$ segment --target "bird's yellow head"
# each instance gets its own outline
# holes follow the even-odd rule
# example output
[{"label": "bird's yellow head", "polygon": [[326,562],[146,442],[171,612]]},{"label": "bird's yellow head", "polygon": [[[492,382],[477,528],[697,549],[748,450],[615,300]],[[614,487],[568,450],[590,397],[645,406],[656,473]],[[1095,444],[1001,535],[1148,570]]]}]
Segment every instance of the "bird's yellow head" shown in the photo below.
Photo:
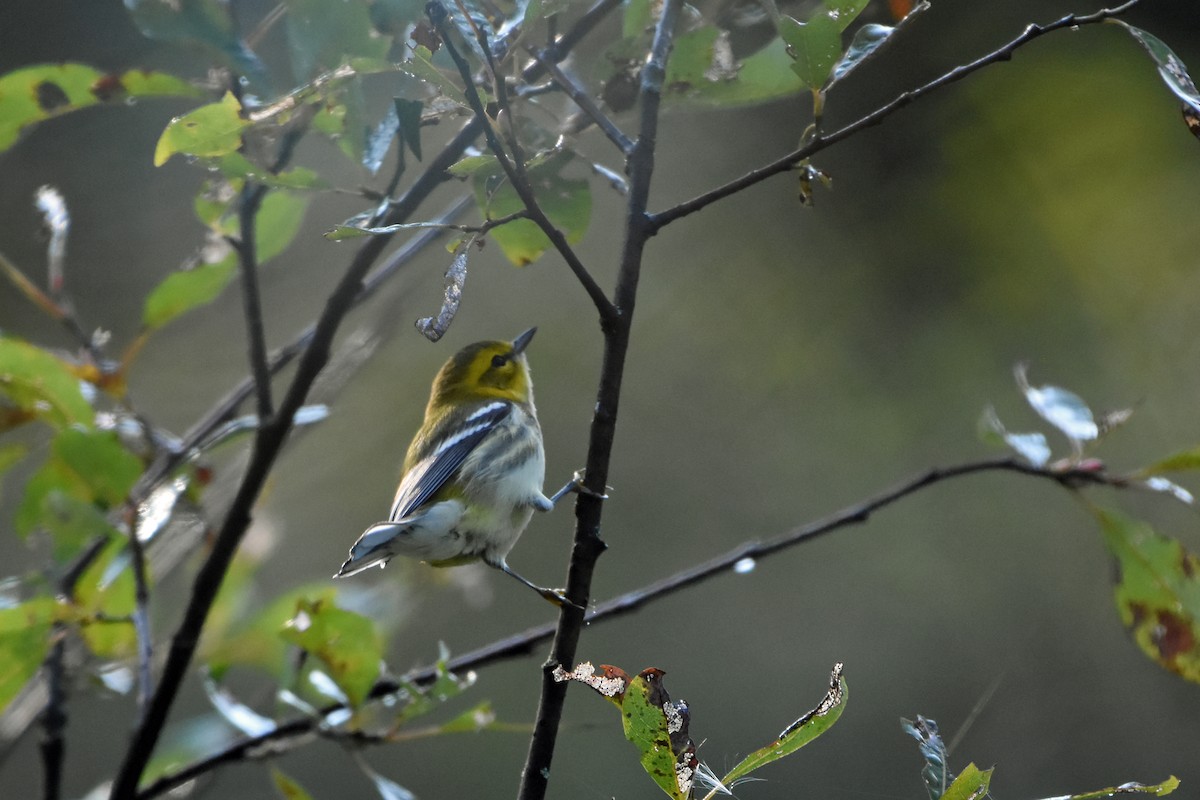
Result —
[{"label": "bird's yellow head", "polygon": [[434,382],[427,414],[474,400],[501,399],[524,404],[532,404],[532,385],[527,361],[524,352],[537,329],[532,327],[511,342],[483,341],[469,345],[458,352],[443,365]]}]

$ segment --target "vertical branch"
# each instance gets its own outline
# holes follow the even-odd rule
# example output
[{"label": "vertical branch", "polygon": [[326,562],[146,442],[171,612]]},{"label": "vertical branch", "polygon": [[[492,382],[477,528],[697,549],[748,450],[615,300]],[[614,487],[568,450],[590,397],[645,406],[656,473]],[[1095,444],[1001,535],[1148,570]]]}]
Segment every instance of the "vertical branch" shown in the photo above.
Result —
[{"label": "vertical branch", "polygon": [[[47,694],[46,704],[39,717],[44,731],[40,746],[44,775],[43,800],[58,800],[61,796],[62,772],[65,753],[64,735],[67,723],[66,704],[65,638],[67,631],[66,623],[56,619],[51,630],[51,646],[44,660]],[[108,541],[107,537],[96,537],[73,562],[59,580],[57,589],[60,596],[70,597],[80,577],[104,549]]]},{"label": "vertical branch", "polygon": [[40,745],[44,773],[43,800],[58,800],[61,796],[61,784],[64,755],[64,733],[67,721],[64,659],[65,655],[65,624],[57,620],[52,627],[52,643],[44,663],[48,696],[46,705],[41,714],[43,736]]},{"label": "vertical branch", "polygon": [[605,341],[600,384],[590,434],[585,483],[591,492],[580,493],[576,506],[576,527],[565,594],[576,606],[563,605],[549,657],[543,667],[541,697],[519,790],[519,800],[540,800],[545,797],[556,740],[565,701],[566,684],[554,681],[554,667],[573,664],[584,621],[583,607],[588,603],[595,564],[607,546],[600,537],[602,494],[606,484],[614,439],[622,381],[644,248],[653,231],[646,210],[653,171],[659,111],[666,64],[671,49],[682,0],[665,0],[655,33],[651,53],[642,75],[639,131],[626,167],[630,178],[625,237],[614,300],[616,314],[601,320]]},{"label": "vertical branch", "polygon": [[238,216],[239,220],[239,238],[231,243],[238,253],[243,299],[243,312],[247,328],[247,340],[251,373],[254,379],[258,416],[261,424],[274,414],[271,392],[271,372],[269,368],[257,274],[258,268],[257,255],[256,222],[258,212],[267,190],[265,186],[247,183],[242,192]]},{"label": "vertical branch", "polygon": [[149,594],[144,549],[138,535],[136,510],[130,507],[128,530],[129,543],[135,587],[135,603],[133,617],[138,658],[138,688],[137,699],[139,715],[144,715],[153,693],[153,644],[149,618]]}]

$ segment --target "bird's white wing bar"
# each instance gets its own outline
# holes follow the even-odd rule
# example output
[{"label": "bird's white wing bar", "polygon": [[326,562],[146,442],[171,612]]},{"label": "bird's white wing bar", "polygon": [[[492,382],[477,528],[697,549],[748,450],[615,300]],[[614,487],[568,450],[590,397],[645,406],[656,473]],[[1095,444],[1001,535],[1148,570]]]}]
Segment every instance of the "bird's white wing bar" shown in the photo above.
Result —
[{"label": "bird's white wing bar", "polygon": [[444,439],[435,451],[424,458],[405,473],[397,492],[389,517],[390,521],[398,521],[408,516],[434,496],[462,465],[473,450],[499,425],[512,413],[512,403],[497,401],[486,405],[474,411],[462,421],[447,421],[447,424],[458,425],[462,428]]}]

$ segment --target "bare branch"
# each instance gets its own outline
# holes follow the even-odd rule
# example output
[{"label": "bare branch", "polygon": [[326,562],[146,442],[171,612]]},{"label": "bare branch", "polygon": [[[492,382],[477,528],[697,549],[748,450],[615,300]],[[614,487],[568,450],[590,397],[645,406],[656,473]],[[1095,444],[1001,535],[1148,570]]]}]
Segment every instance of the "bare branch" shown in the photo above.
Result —
[{"label": "bare branch", "polygon": [[256,225],[257,216],[268,187],[248,182],[242,189],[238,213],[239,236],[228,240],[238,254],[243,298],[243,314],[247,328],[247,341],[249,362],[254,382],[259,420],[267,420],[273,415],[273,404],[271,394],[271,373],[268,362],[261,302],[257,278],[258,268]]},{"label": "bare branch", "polygon": [[582,89],[575,81],[545,56],[542,51],[532,48],[526,50],[542,65],[553,80],[571,99],[600,129],[626,158],[630,153],[634,144],[598,106],[587,92]]},{"label": "bare branch", "polygon": [[[1087,486],[1102,486],[1119,489],[1132,488],[1127,478],[1090,469],[1034,467],[1011,456],[963,463],[945,468],[935,468],[822,519],[796,527],[765,541],[745,541],[725,553],[596,605],[584,618],[587,624],[610,620],[637,611],[643,607],[726,572],[745,559],[762,560],[844,528],[866,523],[873,514],[906,498],[949,480],[991,472],[1009,472],[1050,481],[1072,491]],[[226,764],[246,761],[285,749],[287,741],[311,734],[320,724],[319,718],[304,718],[284,722],[269,733],[241,740],[225,749],[159,778],[140,793],[138,800],[149,800]],[[509,636],[448,660],[446,668],[453,672],[476,670],[501,662],[530,655],[538,645],[554,637],[558,624],[546,623]],[[369,694],[373,699],[399,691],[402,683],[426,685],[437,679],[437,668],[430,666],[408,672],[401,681],[379,681]],[[339,710],[341,706],[334,705],[321,710],[322,716]]]},{"label": "bare branch", "polygon": [[958,81],[989,65],[1010,60],[1016,50],[1042,36],[1055,31],[1103,22],[1127,12],[1139,4],[1140,0],[1129,0],[1123,4],[1087,15],[1070,14],[1045,25],[1029,24],[1022,33],[1001,47],[967,64],[961,65],[917,88],[903,93],[874,111],[830,134],[817,134],[805,144],[789,153],[730,182],[650,216],[651,229],[656,233],[665,226],[775,175],[792,170],[796,165],[815,154],[865,129],[879,124],[893,113],[932,92]]}]

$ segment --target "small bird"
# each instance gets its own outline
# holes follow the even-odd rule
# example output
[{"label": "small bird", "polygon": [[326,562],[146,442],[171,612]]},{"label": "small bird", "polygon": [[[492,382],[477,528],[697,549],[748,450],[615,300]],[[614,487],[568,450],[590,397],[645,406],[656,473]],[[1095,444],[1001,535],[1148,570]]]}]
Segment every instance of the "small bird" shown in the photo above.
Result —
[{"label": "small bird", "polygon": [[444,364],[435,378],[423,423],[408,449],[401,480],[387,520],[370,526],[354,544],[335,578],[348,577],[376,565],[383,567],[395,554],[415,558],[437,567],[455,566],[479,560],[512,576],[557,605],[569,602],[559,591],[538,586],[509,568],[506,558],[536,511],[551,511],[561,492],[552,499],[542,493],[545,465],[542,435],[534,404],[531,379],[525,351],[537,329],[532,327],[511,342],[481,341],[463,348]]}]

